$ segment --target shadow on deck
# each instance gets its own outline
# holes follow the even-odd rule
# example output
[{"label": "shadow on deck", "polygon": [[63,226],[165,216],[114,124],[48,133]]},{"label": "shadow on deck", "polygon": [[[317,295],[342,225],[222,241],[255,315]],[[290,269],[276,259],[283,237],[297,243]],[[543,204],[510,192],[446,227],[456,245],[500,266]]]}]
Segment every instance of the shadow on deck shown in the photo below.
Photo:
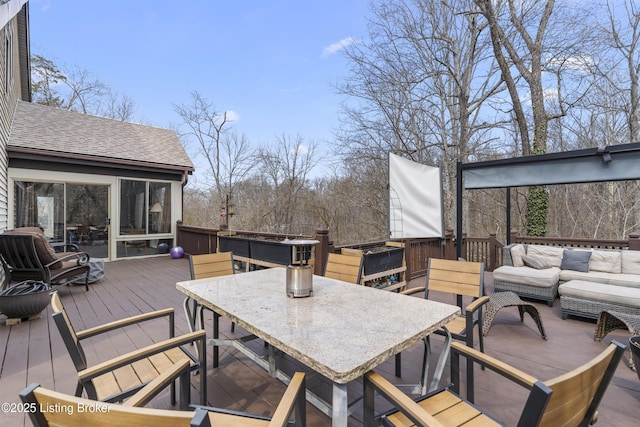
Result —
[{"label": "shadow on deck", "polygon": [[[188,260],[163,257],[113,262],[105,264],[105,280],[91,286],[89,293],[79,286],[59,290],[62,300],[76,329],[80,330],[124,317],[172,306],[176,312],[176,334],[188,332],[182,307],[183,295],[175,289],[175,282],[189,279]],[[628,344],[628,331],[613,331],[600,343],[592,341],[596,323],[579,319],[561,320],[559,304],[557,300],[552,309],[543,303],[535,303],[543,319],[549,341],[542,340],[534,322],[527,316],[521,325],[516,307],[506,308],[499,312],[485,341],[485,352],[543,380],[559,375],[593,358],[613,339]],[[30,383],[37,382],[46,387],[71,394],[75,391],[76,372],[53,322],[50,307],[42,313],[41,318],[10,326],[4,324],[5,315],[0,316],[0,386],[2,403],[19,403],[18,393]],[[268,415],[272,414],[286,387],[234,349],[221,349],[221,367],[212,369],[212,349],[208,348],[208,400],[210,405]],[[628,353],[620,365],[600,407],[599,426],[636,426],[640,415],[640,383],[636,374],[628,368]],[[495,374],[479,371],[476,375],[476,403],[510,425],[514,425],[524,404],[525,391],[503,380]],[[127,329],[125,343],[120,336],[117,346],[111,336],[83,344],[89,360],[96,361],[129,351],[137,346],[166,337],[166,323],[149,323],[144,329],[137,326]],[[414,383],[419,374],[422,354],[422,346],[416,345],[403,353],[403,378],[394,377],[394,360],[386,361],[377,370],[394,382]],[[331,383],[316,374],[307,379],[308,388],[330,401]],[[22,414],[4,411],[0,416],[0,426],[30,425],[29,419]],[[308,426],[326,426],[332,424],[326,416],[308,404]],[[277,365],[287,372],[308,369],[282,354]],[[354,405],[349,425],[362,426],[362,405],[358,400]],[[229,322],[222,319],[221,332],[229,337],[239,336],[243,333],[239,327],[232,335]],[[149,405],[155,407],[170,407],[166,391]],[[361,395],[361,384],[356,381],[349,385],[350,398]],[[192,401],[196,403],[198,380],[193,380]],[[433,351],[439,351],[441,337],[433,337]],[[211,313],[206,311],[206,329],[211,333]],[[259,341],[252,344],[254,351],[266,351]],[[487,291],[493,290],[488,274]],[[418,278],[412,284],[423,284],[424,279]]]}]

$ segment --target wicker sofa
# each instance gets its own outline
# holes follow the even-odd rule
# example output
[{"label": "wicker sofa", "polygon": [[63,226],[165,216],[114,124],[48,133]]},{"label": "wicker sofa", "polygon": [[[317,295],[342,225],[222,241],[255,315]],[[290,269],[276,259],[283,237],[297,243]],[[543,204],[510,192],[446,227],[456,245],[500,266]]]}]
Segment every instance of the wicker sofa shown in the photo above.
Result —
[{"label": "wicker sofa", "polygon": [[556,296],[560,295],[563,319],[569,314],[596,319],[602,310],[611,310],[640,315],[640,251],[626,250],[593,250],[565,248],[540,245],[513,244],[503,247],[503,265],[493,272],[495,291],[512,291],[521,296],[541,300],[552,306]]}]

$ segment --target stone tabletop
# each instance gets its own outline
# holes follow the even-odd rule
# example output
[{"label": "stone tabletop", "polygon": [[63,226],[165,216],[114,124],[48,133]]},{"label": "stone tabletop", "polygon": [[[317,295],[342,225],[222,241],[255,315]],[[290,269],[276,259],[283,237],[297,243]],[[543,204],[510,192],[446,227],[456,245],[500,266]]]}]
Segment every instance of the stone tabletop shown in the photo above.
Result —
[{"label": "stone tabletop", "polygon": [[178,282],[177,289],[204,305],[248,330],[336,383],[344,384],[357,378],[399,352],[409,347],[456,316],[460,309],[456,306],[352,284],[319,276],[313,276],[313,296],[304,298],[291,298],[286,295],[286,271],[283,267],[213,278]]}]

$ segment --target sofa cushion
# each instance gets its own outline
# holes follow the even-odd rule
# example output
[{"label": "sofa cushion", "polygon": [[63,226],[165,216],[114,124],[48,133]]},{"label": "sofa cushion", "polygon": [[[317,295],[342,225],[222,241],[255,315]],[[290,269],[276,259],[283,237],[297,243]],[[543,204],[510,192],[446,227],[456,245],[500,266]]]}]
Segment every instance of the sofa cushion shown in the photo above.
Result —
[{"label": "sofa cushion", "polygon": [[555,267],[540,270],[532,268],[526,266],[522,267],[502,266],[494,270],[493,275],[494,281],[499,281],[541,287],[551,287],[556,285],[559,281],[560,269]]},{"label": "sofa cushion", "polygon": [[640,251],[632,250],[624,250],[621,252],[622,268],[622,273],[635,274],[640,275]]},{"label": "sofa cushion", "polygon": [[578,280],[622,286],[640,288],[640,275],[626,274],[621,273],[621,274],[598,272],[591,271],[587,273],[570,270],[562,270],[560,273],[560,282],[564,282],[572,280]]},{"label": "sofa cushion", "polygon": [[560,267],[562,261],[563,255],[563,248],[557,247],[548,246],[540,245],[529,245],[527,248],[527,255],[532,255],[542,257],[547,263],[553,267]]},{"label": "sofa cushion", "polygon": [[559,294],[562,296],[568,296],[581,299],[608,303],[634,307],[640,307],[640,289],[585,281],[577,280],[573,280],[559,285]]},{"label": "sofa cushion", "polygon": [[512,265],[516,267],[521,267],[525,265],[523,261],[523,256],[526,255],[526,250],[523,244],[516,244],[516,245],[512,247],[510,251],[511,251]]},{"label": "sofa cushion", "polygon": [[523,257],[522,255],[522,260],[526,266],[536,269],[544,269],[552,267],[542,258],[538,256],[532,255],[524,255]]},{"label": "sofa cushion", "polygon": [[622,263],[621,252],[616,250],[593,250],[589,264],[589,269],[592,271],[598,271],[610,273],[622,273]]},{"label": "sofa cushion", "polygon": [[563,256],[562,261],[560,266],[561,270],[572,270],[582,272],[589,272],[589,262],[591,255],[591,251],[579,250],[563,250]]}]

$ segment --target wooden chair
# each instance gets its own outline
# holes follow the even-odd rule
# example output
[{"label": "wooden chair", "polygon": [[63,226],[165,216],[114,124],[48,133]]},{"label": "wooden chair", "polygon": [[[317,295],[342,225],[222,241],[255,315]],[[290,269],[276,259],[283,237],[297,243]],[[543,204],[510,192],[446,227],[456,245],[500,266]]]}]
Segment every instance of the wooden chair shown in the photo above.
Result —
[{"label": "wooden chair", "polygon": [[324,276],[350,283],[361,284],[362,272],[362,266],[363,260],[361,255],[343,254],[329,253]]},{"label": "wooden chair", "polygon": [[[613,341],[602,353],[589,362],[567,373],[543,382],[534,377],[469,347],[456,342],[451,345],[451,355],[452,385],[422,397],[414,401],[402,393],[392,384],[380,375],[370,370],[364,377],[364,426],[379,425],[380,417],[384,424],[388,426],[471,426],[498,426],[505,425],[474,405],[473,381],[467,383],[467,395],[465,400],[460,397],[459,384],[460,356],[479,364],[524,387],[530,391],[517,425],[521,427],[535,426],[550,427],[562,426],[567,427],[587,426],[597,421],[597,409],[612,378],[625,349],[622,344]],[[376,417],[374,405],[374,394],[376,390],[397,408],[378,417]]]},{"label": "wooden chair", "polygon": [[[167,367],[178,361],[189,358],[191,370],[201,369],[200,382],[201,404],[206,404],[206,337],[203,330],[176,337],[174,327],[174,312],[172,308],[160,310],[115,321],[95,327],[76,332],[71,323],[57,293],[53,293],[51,297],[52,316],[79,376],[75,396],[81,396],[84,389],[89,399],[110,402],[122,401],[143,387],[150,381],[163,374]],[[90,366],[88,362],[81,344],[82,340],[116,330],[127,326],[162,318],[168,319],[169,330],[167,339]],[[198,347],[198,358],[192,355],[182,347],[195,342]],[[171,402],[175,404],[175,384],[171,383]]]},{"label": "wooden chair", "polygon": [[[473,328],[477,326],[480,352],[484,351],[483,335],[481,329],[483,323],[482,306],[489,302],[489,297],[484,294],[484,263],[429,258],[425,287],[417,287],[408,289],[400,293],[408,295],[424,291],[424,298],[428,298],[430,290],[455,296],[456,303],[461,309],[461,315],[446,324],[444,330],[439,330],[434,333],[448,337],[448,333],[454,339],[463,340],[470,347],[474,347],[474,339]],[[428,364],[430,356],[430,345],[429,336],[424,340],[425,346],[425,365],[420,386],[414,389],[420,394],[426,393]],[[401,363],[400,352],[396,356],[396,375],[401,377]],[[439,364],[434,379],[438,379],[445,364]],[[439,384],[431,383],[430,390],[435,389]],[[472,300],[469,304],[465,306],[465,297]],[[446,361],[446,354],[440,357],[441,362]],[[446,353],[448,347],[448,340],[443,347]]]},{"label": "wooden chair", "polygon": [[[235,411],[203,406],[197,408],[193,411],[181,411],[145,408],[137,407],[145,400],[138,397],[139,394],[147,394],[144,388],[122,405],[97,402],[46,389],[36,384],[32,384],[20,393],[20,397],[28,411],[34,427],[57,426],[82,426],[105,427],[136,426],[168,427],[219,426],[256,426],[281,427],[290,425],[289,419],[295,412],[295,421],[292,425],[301,427],[306,426],[305,377],[303,373],[295,373],[291,381],[271,418]],[[78,408],[99,409],[79,411]],[[174,365],[173,371],[181,367]],[[57,408],[57,410],[47,410],[47,408]],[[128,403],[134,401],[133,405]]]},{"label": "wooden chair", "polygon": [[[211,254],[193,255],[189,255],[190,274],[192,280],[235,274],[233,256],[232,252],[220,252]],[[190,297],[186,297],[183,302],[185,314],[189,322],[189,330],[192,332],[198,329],[204,329],[204,323],[203,306],[195,300],[191,299]],[[188,308],[190,300],[192,303],[192,309]],[[233,322],[231,329],[234,332],[235,326]],[[198,318],[200,321],[200,325],[195,324]]]},{"label": "wooden chair", "polygon": [[88,284],[90,268],[88,264],[90,257],[86,252],[56,252],[43,233],[37,227],[31,227],[24,229],[16,229],[0,234],[0,253],[9,267],[12,281],[35,280],[42,281],[52,286],[67,285],[70,279],[84,276],[85,290],[89,289]]}]

